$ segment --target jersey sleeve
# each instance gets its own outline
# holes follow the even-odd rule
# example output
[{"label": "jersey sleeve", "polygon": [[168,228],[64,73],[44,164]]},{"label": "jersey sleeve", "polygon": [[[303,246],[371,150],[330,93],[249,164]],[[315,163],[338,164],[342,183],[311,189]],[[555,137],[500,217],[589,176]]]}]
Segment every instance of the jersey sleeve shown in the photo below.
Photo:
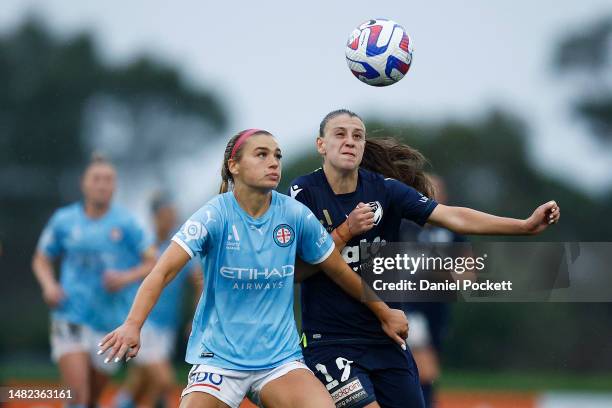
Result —
[{"label": "jersey sleeve", "polygon": [[60,216],[58,212],[55,212],[44,228],[41,234],[37,245],[37,249],[50,258],[54,258],[60,255],[63,249],[62,247],[60,221]]},{"label": "jersey sleeve", "polygon": [[322,262],[330,256],[335,247],[334,241],[330,235],[321,224],[310,210],[306,206],[301,206],[303,220],[298,237],[297,250],[297,255],[304,261],[311,264],[317,264]]},{"label": "jersey sleeve", "polygon": [[211,242],[219,238],[219,231],[221,231],[223,221],[218,210],[210,204],[206,204],[189,218],[181,227],[173,237],[172,240],[184,249],[191,258],[195,257],[198,253],[202,256],[206,255],[210,247]]},{"label": "jersey sleeve", "polygon": [[387,194],[389,194],[391,203],[398,209],[402,217],[410,220],[422,226],[426,223],[430,215],[438,204],[436,201],[425,196],[413,188],[397,180],[388,178],[384,180]]}]

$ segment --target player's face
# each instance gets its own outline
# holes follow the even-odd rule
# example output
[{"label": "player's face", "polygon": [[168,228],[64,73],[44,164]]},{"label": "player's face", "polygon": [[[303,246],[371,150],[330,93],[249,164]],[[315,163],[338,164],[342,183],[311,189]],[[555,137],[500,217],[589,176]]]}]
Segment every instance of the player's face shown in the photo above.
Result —
[{"label": "player's face", "polygon": [[84,175],[82,181],[82,191],[86,201],[96,206],[108,206],[110,203],[115,190],[116,178],[116,174],[114,168],[108,164],[94,164],[89,166]]},{"label": "player's face", "polygon": [[356,170],[359,166],[362,160],[365,144],[365,127],[362,121],[357,117],[353,117],[343,114],[329,120],[324,129],[324,137],[317,138],[317,148],[320,154],[324,157],[325,163],[339,170],[350,171]]},{"label": "player's face", "polygon": [[279,184],[281,176],[281,151],[275,138],[269,135],[260,134],[249,137],[242,148],[241,156],[239,161],[229,160],[229,168],[236,183],[242,183],[252,188],[258,189],[269,190],[275,189]]}]

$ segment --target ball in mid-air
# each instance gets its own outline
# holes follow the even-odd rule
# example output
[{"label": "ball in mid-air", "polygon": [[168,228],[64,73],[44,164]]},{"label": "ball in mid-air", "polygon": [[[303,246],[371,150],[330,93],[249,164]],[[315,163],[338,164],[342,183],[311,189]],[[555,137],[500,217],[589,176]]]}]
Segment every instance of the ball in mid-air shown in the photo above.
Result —
[{"label": "ball in mid-air", "polygon": [[408,71],[412,61],[412,45],[409,37],[402,26],[391,20],[379,19],[366,21],[350,33],[346,48],[346,60],[350,70],[360,81],[373,86],[385,86],[393,84],[401,80]]}]

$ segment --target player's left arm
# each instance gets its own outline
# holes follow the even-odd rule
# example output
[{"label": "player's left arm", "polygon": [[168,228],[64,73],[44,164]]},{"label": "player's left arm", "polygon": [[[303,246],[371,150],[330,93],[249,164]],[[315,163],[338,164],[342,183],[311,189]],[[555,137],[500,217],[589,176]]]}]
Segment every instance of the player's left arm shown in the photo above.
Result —
[{"label": "player's left arm", "polygon": [[558,222],[560,218],[560,208],[554,200],[541,205],[535,209],[531,216],[525,219],[517,219],[497,216],[468,208],[449,206],[438,204],[434,209],[427,221],[431,224],[446,228],[454,232],[461,234],[484,235],[530,235],[539,234],[551,225]]},{"label": "player's left arm", "polygon": [[155,246],[149,246],[141,255],[141,263],[130,269],[121,271],[108,270],[104,272],[103,281],[106,289],[112,292],[118,291],[127,285],[134,282],[140,281],[146,277],[150,273],[154,266],[156,261],[156,256],[157,250]]}]

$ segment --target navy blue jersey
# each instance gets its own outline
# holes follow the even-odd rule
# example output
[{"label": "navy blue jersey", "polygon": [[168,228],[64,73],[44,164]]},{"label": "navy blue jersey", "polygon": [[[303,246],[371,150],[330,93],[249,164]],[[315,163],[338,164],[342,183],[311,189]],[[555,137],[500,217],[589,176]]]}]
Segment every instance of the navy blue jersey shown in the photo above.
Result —
[{"label": "navy blue jersey", "polygon": [[[360,264],[359,249],[360,240],[371,243],[378,242],[397,242],[401,219],[405,218],[422,225],[426,222],[437,203],[403,183],[363,169],[359,169],[358,180],[356,191],[348,194],[334,194],[321,168],[312,173],[297,178],[291,184],[289,194],[307,206],[330,232],[344,222],[351,211],[361,202],[370,204],[375,211],[374,227],[365,233],[350,240],[342,251],[343,258],[354,270],[358,270]],[[303,328],[307,342],[323,344],[327,342],[348,341],[356,343],[390,341],[388,337],[382,330],[380,323],[373,313],[364,305],[350,296],[323,273],[318,273],[303,281],[301,295]]]}]

